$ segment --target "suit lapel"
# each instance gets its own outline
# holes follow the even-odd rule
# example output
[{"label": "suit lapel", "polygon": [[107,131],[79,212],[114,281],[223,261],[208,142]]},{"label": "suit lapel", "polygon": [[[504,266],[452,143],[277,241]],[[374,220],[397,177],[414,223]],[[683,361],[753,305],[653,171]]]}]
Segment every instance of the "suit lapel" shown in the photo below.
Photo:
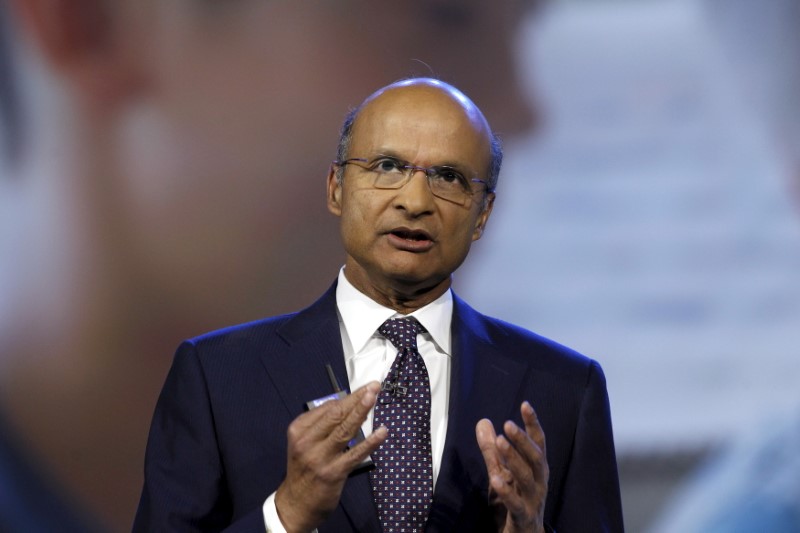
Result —
[{"label": "suit lapel", "polygon": [[[447,432],[441,467],[436,486],[428,525],[431,530],[452,531],[463,512],[475,514],[485,509],[488,498],[488,474],[475,437],[475,426],[481,418],[489,418],[497,429],[518,411],[515,391],[519,390],[526,367],[495,350],[488,335],[485,319],[454,294],[454,310],[452,326],[453,350]],[[478,502],[478,508],[464,508]]]},{"label": "suit lapel", "polygon": [[[262,361],[272,381],[293,419],[301,414],[307,401],[331,394],[333,390],[328,377],[325,365],[330,363],[339,382],[343,388],[348,388],[348,380],[345,365],[335,297],[336,288],[335,284],[314,304],[298,313],[277,330],[277,334],[285,342],[285,349],[279,353],[266,353],[262,355]],[[345,485],[340,504],[356,531],[380,531],[378,520],[367,475],[361,474],[349,479]]]},{"label": "suit lapel", "polygon": [[307,401],[333,393],[325,368],[325,364],[331,364],[341,383],[347,383],[335,301],[335,283],[319,300],[309,307],[299,312],[277,329],[279,340],[277,349],[263,353],[261,358],[272,382],[290,413],[295,416],[301,413]]}]

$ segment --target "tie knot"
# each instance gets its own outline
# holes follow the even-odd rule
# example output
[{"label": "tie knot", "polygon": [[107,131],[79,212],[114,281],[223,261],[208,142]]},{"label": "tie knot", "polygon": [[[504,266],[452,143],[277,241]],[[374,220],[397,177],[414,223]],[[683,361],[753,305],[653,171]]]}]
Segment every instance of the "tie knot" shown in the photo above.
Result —
[{"label": "tie knot", "polygon": [[424,332],[425,328],[413,317],[404,318],[390,319],[383,323],[377,330],[394,345],[399,350],[406,348],[417,349],[416,337],[418,333]]}]

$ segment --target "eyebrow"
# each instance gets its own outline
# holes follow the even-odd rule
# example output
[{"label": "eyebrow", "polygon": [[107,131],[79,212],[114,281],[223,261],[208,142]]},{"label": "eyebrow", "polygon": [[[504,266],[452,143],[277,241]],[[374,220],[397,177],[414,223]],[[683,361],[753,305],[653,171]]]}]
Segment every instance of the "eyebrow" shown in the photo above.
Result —
[{"label": "eyebrow", "polygon": [[[387,148],[385,149],[377,149],[369,158],[370,161],[382,157],[389,157],[408,164],[416,164],[392,149]],[[469,167],[459,163],[453,162],[445,162],[441,163],[436,163],[432,165],[426,165],[427,168],[442,167],[453,169],[467,176],[471,174],[477,177],[478,173]]]}]

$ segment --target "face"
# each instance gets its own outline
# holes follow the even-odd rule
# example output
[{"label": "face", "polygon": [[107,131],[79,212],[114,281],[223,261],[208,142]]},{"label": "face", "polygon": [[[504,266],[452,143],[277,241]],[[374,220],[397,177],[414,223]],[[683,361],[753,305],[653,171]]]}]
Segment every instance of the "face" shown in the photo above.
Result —
[{"label": "face", "polygon": [[[374,189],[370,172],[354,165],[347,165],[340,183],[332,170],[328,184],[328,203],[330,211],[341,217],[341,233],[347,255],[345,271],[349,280],[366,295],[411,294],[449,287],[451,273],[464,261],[472,242],[480,237],[491,211],[494,194],[486,193],[482,185],[473,182],[474,196],[465,206],[433,196],[424,172],[416,172],[401,189]],[[348,158],[372,158],[386,154],[420,167],[447,165],[460,170],[464,176],[485,179],[490,159],[490,132],[483,116],[468,100],[461,100],[445,87],[418,82],[389,88],[369,101],[356,118]]]}]

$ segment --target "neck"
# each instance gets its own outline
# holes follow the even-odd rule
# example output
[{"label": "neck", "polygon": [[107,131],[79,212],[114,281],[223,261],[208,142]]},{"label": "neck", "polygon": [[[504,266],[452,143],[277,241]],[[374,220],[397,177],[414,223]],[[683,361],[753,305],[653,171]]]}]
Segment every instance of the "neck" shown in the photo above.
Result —
[{"label": "neck", "polygon": [[392,309],[401,314],[409,314],[433,302],[450,288],[452,280],[450,276],[438,281],[427,280],[420,282],[411,282],[404,280],[375,280],[356,267],[346,266],[344,272],[346,279],[358,290],[382,306]]}]

